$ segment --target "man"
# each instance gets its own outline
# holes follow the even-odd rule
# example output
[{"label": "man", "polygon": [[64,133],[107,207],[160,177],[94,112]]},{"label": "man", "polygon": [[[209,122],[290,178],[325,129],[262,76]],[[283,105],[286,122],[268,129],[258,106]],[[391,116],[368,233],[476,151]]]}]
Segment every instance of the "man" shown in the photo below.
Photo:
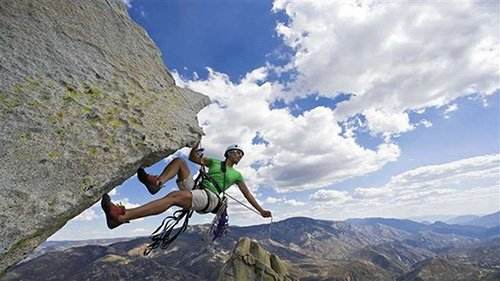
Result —
[{"label": "man", "polygon": [[138,178],[146,187],[151,194],[155,194],[162,188],[163,184],[177,175],[177,184],[180,191],[174,191],[162,198],[148,203],[136,208],[125,209],[125,207],[116,205],[111,202],[109,195],[105,194],[101,200],[101,204],[106,216],[107,226],[111,229],[115,228],[124,223],[128,223],[131,220],[162,213],[173,206],[178,206],[185,209],[190,209],[205,213],[210,212],[217,208],[220,199],[219,194],[226,190],[235,183],[249,203],[265,218],[271,217],[271,212],[262,208],[258,203],[250,192],[244,181],[242,176],[233,166],[239,163],[244,154],[243,150],[237,145],[232,145],[227,148],[224,154],[225,159],[224,162],[216,159],[206,158],[197,153],[199,142],[190,150],[189,160],[200,165],[208,166],[208,174],[216,183],[204,179],[201,184],[202,189],[193,190],[194,182],[187,164],[183,159],[177,158],[168,164],[159,176],[149,175],[141,167],[137,172]]}]

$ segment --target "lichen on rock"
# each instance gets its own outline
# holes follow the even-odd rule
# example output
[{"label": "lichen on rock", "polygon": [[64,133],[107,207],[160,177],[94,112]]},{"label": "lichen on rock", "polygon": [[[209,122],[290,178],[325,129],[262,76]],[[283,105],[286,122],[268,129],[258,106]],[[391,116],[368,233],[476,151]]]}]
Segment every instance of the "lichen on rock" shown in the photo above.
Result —
[{"label": "lichen on rock", "polygon": [[203,134],[195,115],[210,102],[207,97],[189,90],[177,87],[162,61],[160,52],[143,29],[131,20],[123,3],[117,0],[71,1],[58,1],[2,0],[0,7],[0,235],[0,273],[21,259],[69,220],[94,204],[101,196],[133,175],[139,166],[152,164],[167,156],[180,148],[194,143]]}]

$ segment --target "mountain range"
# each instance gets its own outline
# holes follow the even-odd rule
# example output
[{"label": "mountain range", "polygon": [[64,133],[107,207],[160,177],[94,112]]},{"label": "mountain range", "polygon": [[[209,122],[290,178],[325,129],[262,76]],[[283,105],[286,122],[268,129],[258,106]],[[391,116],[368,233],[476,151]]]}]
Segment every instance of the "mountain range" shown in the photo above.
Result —
[{"label": "mountain range", "polygon": [[447,223],[451,223],[463,225],[471,225],[476,226],[491,227],[495,227],[500,226],[500,211],[495,213],[483,216],[464,216],[458,217],[451,221],[447,221]]},{"label": "mountain range", "polygon": [[411,220],[427,224],[431,224],[440,221],[448,224],[471,225],[487,227],[491,227],[500,226],[500,211],[494,213],[486,215],[462,215],[458,216],[444,215],[437,215],[425,216],[410,218]]},{"label": "mountain range", "polygon": [[[243,227],[231,226],[222,238],[210,244],[202,240],[209,225],[191,225],[167,250],[155,250],[148,256],[143,256],[143,251],[150,239],[145,237],[116,241],[99,241],[83,246],[62,249],[54,246],[57,242],[49,242],[59,251],[39,250],[39,254],[10,269],[1,280],[204,280],[217,280],[222,266],[231,256],[233,247],[242,236],[257,240],[264,249],[278,256],[287,263],[290,274],[295,280],[308,281],[316,280],[325,281],[366,281],[389,280],[401,281],[454,280],[500,280],[500,229],[498,225],[493,227],[440,223],[426,224],[408,220],[381,218],[351,219],[344,221],[331,221],[297,217],[273,223],[271,227],[267,224]],[[65,247],[71,247],[71,242],[65,242]]]}]

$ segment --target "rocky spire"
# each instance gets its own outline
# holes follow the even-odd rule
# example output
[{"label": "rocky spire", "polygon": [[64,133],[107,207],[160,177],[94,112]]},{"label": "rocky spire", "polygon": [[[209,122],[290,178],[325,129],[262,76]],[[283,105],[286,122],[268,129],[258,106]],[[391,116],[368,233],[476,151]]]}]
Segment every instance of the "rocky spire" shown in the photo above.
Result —
[{"label": "rocky spire", "polygon": [[284,281],[295,280],[289,275],[286,263],[277,256],[268,252],[256,241],[252,240],[248,237],[244,237],[239,240],[234,249],[232,255],[222,268],[218,281],[244,281],[248,280],[277,281]]}]

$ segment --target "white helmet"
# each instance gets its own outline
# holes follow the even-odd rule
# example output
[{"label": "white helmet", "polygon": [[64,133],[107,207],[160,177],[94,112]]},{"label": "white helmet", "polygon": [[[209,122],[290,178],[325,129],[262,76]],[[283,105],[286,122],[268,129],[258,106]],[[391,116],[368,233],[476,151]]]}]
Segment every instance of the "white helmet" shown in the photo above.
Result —
[{"label": "white helmet", "polygon": [[244,152],[243,150],[239,145],[235,144],[233,145],[231,145],[227,147],[224,153],[224,157],[228,158],[227,157],[227,156],[230,151],[236,150],[240,151],[244,156]]}]

